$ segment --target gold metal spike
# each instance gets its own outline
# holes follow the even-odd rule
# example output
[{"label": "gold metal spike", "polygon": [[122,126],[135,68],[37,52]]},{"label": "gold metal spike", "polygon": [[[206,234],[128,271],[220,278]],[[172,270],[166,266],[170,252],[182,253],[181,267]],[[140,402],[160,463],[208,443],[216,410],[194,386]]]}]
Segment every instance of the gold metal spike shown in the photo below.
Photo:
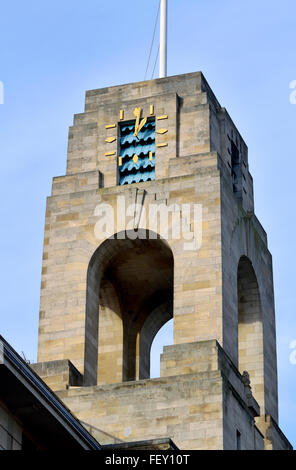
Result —
[{"label": "gold metal spike", "polygon": [[121,155],[118,159],[118,166],[122,166],[122,158]]},{"label": "gold metal spike", "polygon": [[149,110],[150,115],[153,115],[154,113],[154,105],[151,104]]},{"label": "gold metal spike", "polygon": [[163,120],[168,119],[168,115],[160,115],[162,116],[157,116],[157,120]]},{"label": "gold metal spike", "polygon": [[106,144],[107,143],[111,143],[115,141],[116,141],[116,137],[109,137],[105,139]]},{"label": "gold metal spike", "polygon": [[137,154],[134,154],[133,159],[134,163],[137,163],[138,159],[138,158]]},{"label": "gold metal spike", "polygon": [[116,155],[116,152],[107,152],[106,151],[105,156],[112,156]]},{"label": "gold metal spike", "polygon": [[106,125],[105,128],[107,129],[112,128],[116,128],[116,124],[108,124],[110,125]]},{"label": "gold metal spike", "polygon": [[124,110],[120,110],[120,120],[123,120],[124,118]]},{"label": "gold metal spike", "polygon": [[152,160],[153,158],[153,152],[151,151],[149,151],[149,160]]},{"label": "gold metal spike", "polygon": [[165,129],[163,128],[156,131],[157,134],[164,134],[169,131],[167,130],[169,129]]},{"label": "gold metal spike", "polygon": [[160,144],[155,145],[159,148],[168,146],[168,143],[162,143]]}]

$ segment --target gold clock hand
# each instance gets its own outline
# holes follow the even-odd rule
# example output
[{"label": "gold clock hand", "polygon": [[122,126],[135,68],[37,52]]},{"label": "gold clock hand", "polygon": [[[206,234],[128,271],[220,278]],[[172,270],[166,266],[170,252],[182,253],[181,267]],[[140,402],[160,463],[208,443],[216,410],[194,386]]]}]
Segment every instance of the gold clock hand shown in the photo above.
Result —
[{"label": "gold clock hand", "polygon": [[139,108],[135,108],[134,113],[133,113],[136,118],[135,128],[134,135],[135,136],[137,136],[138,132],[139,125],[141,113],[141,107],[137,107]]},{"label": "gold clock hand", "polygon": [[142,128],[146,123],[147,121],[147,117],[143,118],[138,128],[138,132],[136,133],[138,134]]}]

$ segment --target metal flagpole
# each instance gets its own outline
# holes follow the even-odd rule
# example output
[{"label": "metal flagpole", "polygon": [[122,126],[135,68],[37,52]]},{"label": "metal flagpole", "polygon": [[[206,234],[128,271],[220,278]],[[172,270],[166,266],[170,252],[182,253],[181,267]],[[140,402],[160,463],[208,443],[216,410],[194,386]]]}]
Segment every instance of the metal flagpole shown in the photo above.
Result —
[{"label": "metal flagpole", "polygon": [[159,78],[162,78],[167,76],[167,0],[160,0],[160,61]]}]

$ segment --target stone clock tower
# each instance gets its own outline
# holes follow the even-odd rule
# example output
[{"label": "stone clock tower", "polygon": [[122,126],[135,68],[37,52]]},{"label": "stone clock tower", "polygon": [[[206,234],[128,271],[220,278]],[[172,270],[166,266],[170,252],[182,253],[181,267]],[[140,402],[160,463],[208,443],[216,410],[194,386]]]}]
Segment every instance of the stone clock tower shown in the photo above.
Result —
[{"label": "stone clock tower", "polygon": [[[33,366],[77,417],[85,423],[102,444],[147,439],[171,438],[180,449],[289,449],[290,445],[278,425],[277,366],[272,261],[265,232],[254,213],[253,180],[249,171],[247,146],[225,109],[221,107],[201,73],[193,73],[86,92],[85,112],[74,116],[74,125],[70,128],[66,176],[54,177],[51,196],[47,200],[41,291],[38,364]],[[156,333],[170,318],[174,318],[174,345],[163,347],[160,378],[150,379],[150,348]]]}]

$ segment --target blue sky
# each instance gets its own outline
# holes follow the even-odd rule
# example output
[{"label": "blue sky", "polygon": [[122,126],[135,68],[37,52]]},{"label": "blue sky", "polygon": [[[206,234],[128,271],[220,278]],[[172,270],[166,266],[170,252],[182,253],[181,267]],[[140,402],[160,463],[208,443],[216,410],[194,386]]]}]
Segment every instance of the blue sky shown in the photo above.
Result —
[{"label": "blue sky", "polygon": [[[1,300],[1,333],[17,351],[22,352],[32,361],[36,361],[40,278],[46,196],[50,195],[52,177],[65,173],[68,128],[72,123],[73,114],[83,112],[85,90],[143,80],[145,72],[158,1],[112,0],[108,2],[97,0],[12,1],[1,3],[0,20],[0,80],[4,85],[4,104],[0,104],[1,205],[1,268],[0,272]],[[273,259],[277,325],[280,425],[292,443],[296,446],[296,366],[290,363],[290,342],[296,339],[295,240],[295,148],[296,106],[290,103],[290,81],[296,80],[295,57],[295,28],[296,0],[249,0],[245,3],[234,0],[169,0],[169,31],[168,74],[172,75],[202,70],[222,106],[226,107],[248,145],[250,169],[254,179],[256,214],[267,232]]]}]

